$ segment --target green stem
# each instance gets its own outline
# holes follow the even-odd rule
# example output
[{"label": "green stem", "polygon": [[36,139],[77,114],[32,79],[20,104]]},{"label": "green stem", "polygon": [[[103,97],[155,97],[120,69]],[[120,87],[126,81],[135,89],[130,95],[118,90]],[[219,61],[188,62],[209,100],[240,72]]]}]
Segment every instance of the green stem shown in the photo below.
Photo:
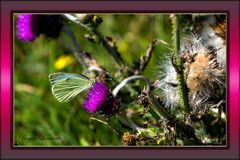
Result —
[{"label": "green stem", "polygon": [[173,120],[172,119],[169,114],[163,106],[164,105],[161,105],[155,97],[150,91],[147,91],[147,94],[148,98],[153,110],[157,113],[160,113],[161,116],[169,121]]},{"label": "green stem", "polygon": [[64,25],[63,30],[69,38],[71,41],[73,45],[73,51],[74,55],[78,61],[83,67],[84,69],[88,68],[88,65],[85,63],[84,58],[83,52],[81,50],[80,44],[78,43],[76,38],[73,32],[66,26],[65,27]]},{"label": "green stem", "polygon": [[146,83],[146,87],[147,87],[146,89],[147,91],[150,90],[150,84],[151,86],[149,79],[146,77],[142,75],[132,75],[134,76],[130,76],[121,81],[121,83],[116,86],[113,90],[112,92],[114,97],[115,96],[116,97],[119,91],[129,82],[135,80],[144,80]]},{"label": "green stem", "polygon": [[176,66],[175,66],[177,73],[178,84],[180,99],[180,103],[182,110],[186,113],[190,112],[189,111],[188,97],[186,83],[185,85],[184,75],[183,66],[180,55],[180,39],[179,22],[179,17],[178,15],[174,15],[172,18],[172,26],[173,34],[174,52],[176,60]]}]

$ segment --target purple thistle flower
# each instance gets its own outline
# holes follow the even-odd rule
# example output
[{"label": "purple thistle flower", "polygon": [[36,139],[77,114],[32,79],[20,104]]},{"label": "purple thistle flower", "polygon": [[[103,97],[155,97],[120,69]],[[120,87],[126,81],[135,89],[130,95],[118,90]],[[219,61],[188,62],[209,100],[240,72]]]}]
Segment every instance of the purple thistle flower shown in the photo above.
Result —
[{"label": "purple thistle flower", "polygon": [[107,100],[108,96],[110,92],[108,87],[104,84],[101,82],[96,82],[92,88],[90,90],[87,98],[85,102],[84,103],[84,107],[88,112],[93,113],[94,113],[100,110],[100,109],[104,104]]},{"label": "purple thistle flower", "polygon": [[16,33],[18,38],[23,41],[25,42],[29,42],[35,40],[37,36],[34,32],[32,27],[33,19],[34,18],[33,15],[29,14],[19,14],[21,15],[17,15],[17,33]]},{"label": "purple thistle flower", "polygon": [[60,15],[46,15],[26,14],[20,14],[18,15],[17,16],[17,22],[16,26],[17,30],[17,37],[24,42],[28,42],[33,41],[41,34],[43,34],[48,38],[57,38],[60,34],[63,24],[63,17]]},{"label": "purple thistle flower", "polygon": [[99,111],[100,111],[105,115],[110,116],[116,114],[119,110],[120,106],[120,102],[118,98],[113,97],[113,96],[109,89],[104,83],[100,82],[96,82],[90,90],[88,96],[83,105],[86,110],[90,113],[95,113]]}]

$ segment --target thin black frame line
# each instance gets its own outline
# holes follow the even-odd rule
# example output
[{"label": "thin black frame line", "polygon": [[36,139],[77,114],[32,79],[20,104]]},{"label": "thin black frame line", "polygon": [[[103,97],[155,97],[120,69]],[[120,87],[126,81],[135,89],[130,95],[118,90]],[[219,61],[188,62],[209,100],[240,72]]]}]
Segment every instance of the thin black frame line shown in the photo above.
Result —
[{"label": "thin black frame line", "polygon": [[[53,147],[46,146],[48,147],[42,146],[22,146],[16,147],[18,146],[13,146],[13,127],[12,125],[11,127],[11,139],[10,143],[11,149],[31,149],[29,148],[36,149],[69,149],[67,148],[76,149],[80,149],[78,148],[85,149],[125,149],[127,148],[123,146],[116,146],[112,147],[104,146],[99,147],[93,146],[51,146]],[[179,149],[201,149],[213,149],[224,150],[229,149],[230,145],[229,146],[230,141],[229,130],[229,125],[225,124],[227,125],[227,142],[226,146],[184,146],[180,147],[174,146],[176,147],[158,146],[137,146],[127,147],[129,149]],[[11,124],[13,125],[13,116],[14,118],[13,112],[14,108],[13,103],[14,98],[13,95],[13,84],[14,86],[13,79],[14,70],[13,65],[13,39],[13,22],[14,14],[17,13],[13,10],[12,9],[10,16],[12,29],[11,27],[11,72],[12,70],[11,77],[11,99],[12,97],[11,106]],[[223,11],[219,12],[208,12],[211,13],[222,13],[227,15],[227,53],[229,53],[229,15],[230,15],[229,11]],[[228,92],[229,94],[229,79],[228,81],[229,75],[229,58],[229,54],[227,54],[227,96],[227,101],[229,101]],[[229,123],[229,107],[228,103],[226,103],[227,113],[227,123]],[[38,12],[41,13],[49,13],[47,12]],[[193,13],[191,12],[184,12],[187,13]],[[70,12],[64,12],[67,13],[72,13]],[[170,12],[167,13],[171,13],[171,10]],[[207,11],[203,12],[206,13],[206,12]],[[200,13],[202,12],[197,12]]]}]

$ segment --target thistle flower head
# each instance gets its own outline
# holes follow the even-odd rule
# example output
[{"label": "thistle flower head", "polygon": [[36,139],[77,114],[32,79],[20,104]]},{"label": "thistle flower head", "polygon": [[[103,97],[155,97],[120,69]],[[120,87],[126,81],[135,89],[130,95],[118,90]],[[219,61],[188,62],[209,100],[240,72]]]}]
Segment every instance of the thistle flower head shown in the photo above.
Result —
[{"label": "thistle flower head", "polygon": [[51,38],[55,39],[59,37],[61,31],[63,26],[63,17],[60,15],[38,15],[39,21],[41,23],[40,27],[41,25],[41,33],[45,35],[47,38]]},{"label": "thistle flower head", "polygon": [[97,112],[106,101],[108,97],[109,93],[109,91],[108,87],[104,84],[100,82],[96,82],[92,88],[90,89],[87,99],[84,104],[85,109],[89,112],[92,113],[93,113]]},{"label": "thistle flower head", "polygon": [[44,34],[46,37],[51,38],[57,38],[59,35],[63,25],[62,18],[62,16],[60,15],[45,15],[27,14],[21,14],[17,15],[17,22],[16,24],[17,32],[16,34],[18,38],[24,42],[30,42],[35,40],[40,34]]},{"label": "thistle flower head", "polygon": [[33,28],[34,26],[34,21],[35,23],[34,16],[31,14],[21,14],[17,15],[17,21],[16,23],[17,33],[16,33],[18,38],[23,41],[25,42],[29,42],[35,40],[38,35],[38,33],[34,32]]},{"label": "thistle flower head", "polygon": [[100,82],[96,82],[90,90],[88,96],[83,105],[86,110],[90,113],[95,113],[99,111],[100,111],[104,114],[110,116],[108,115],[113,115],[117,112],[118,112],[120,105],[120,103],[118,99],[112,96],[112,94],[109,89],[104,83]]}]

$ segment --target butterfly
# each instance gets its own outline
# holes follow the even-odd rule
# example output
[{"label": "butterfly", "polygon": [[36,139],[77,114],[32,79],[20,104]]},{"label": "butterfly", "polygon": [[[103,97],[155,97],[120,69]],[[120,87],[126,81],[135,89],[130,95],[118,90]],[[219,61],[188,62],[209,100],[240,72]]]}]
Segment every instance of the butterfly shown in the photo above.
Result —
[{"label": "butterfly", "polygon": [[49,75],[49,79],[51,84],[52,84],[52,93],[59,102],[67,102],[71,100],[75,97],[82,92],[87,90],[91,88],[94,82],[94,80],[92,80],[87,77],[86,76],[72,73],[68,73],[58,72],[59,73],[54,73]]}]

